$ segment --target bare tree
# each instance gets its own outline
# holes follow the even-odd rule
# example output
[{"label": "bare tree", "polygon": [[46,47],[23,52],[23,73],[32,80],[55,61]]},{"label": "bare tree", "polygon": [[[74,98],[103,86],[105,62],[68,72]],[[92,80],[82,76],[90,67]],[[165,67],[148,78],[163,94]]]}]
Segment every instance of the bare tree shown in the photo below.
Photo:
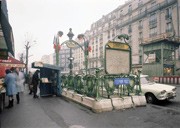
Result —
[{"label": "bare tree", "polygon": [[33,43],[37,41],[35,40],[34,40],[32,36],[31,36],[27,33],[25,36],[25,43],[24,47],[25,45],[26,54],[25,59],[26,57],[25,61],[26,59],[25,65],[26,63],[26,67],[24,68],[26,68],[26,72],[25,72],[27,76],[28,72],[28,68],[29,54],[29,50],[34,44]]},{"label": "bare tree", "polygon": [[19,56],[19,60],[23,63],[25,62],[25,57],[24,53],[21,53],[17,56]]}]

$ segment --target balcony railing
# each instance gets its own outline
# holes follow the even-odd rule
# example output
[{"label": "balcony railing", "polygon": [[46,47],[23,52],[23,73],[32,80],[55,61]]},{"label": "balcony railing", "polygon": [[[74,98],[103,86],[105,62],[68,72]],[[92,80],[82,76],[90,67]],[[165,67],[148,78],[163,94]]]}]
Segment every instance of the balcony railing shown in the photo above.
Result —
[{"label": "balcony railing", "polygon": [[138,7],[139,7],[143,6],[143,2],[142,1],[138,3]]},{"label": "balcony railing", "polygon": [[173,32],[173,31],[172,27],[171,29],[166,29],[166,32],[169,33],[169,32]]},{"label": "balcony railing", "polygon": [[157,19],[149,21],[149,27],[152,28],[156,27],[157,25]]},{"label": "balcony railing", "polygon": [[[172,38],[172,34],[168,33],[164,33],[157,35],[158,34],[154,35],[151,34],[149,38],[144,38],[142,42],[142,44],[147,44],[153,42],[159,41]],[[178,42],[180,42],[180,37],[176,36],[173,36],[173,41]]]},{"label": "balcony railing", "polygon": [[172,15],[166,15],[165,18],[167,20],[172,18]]}]

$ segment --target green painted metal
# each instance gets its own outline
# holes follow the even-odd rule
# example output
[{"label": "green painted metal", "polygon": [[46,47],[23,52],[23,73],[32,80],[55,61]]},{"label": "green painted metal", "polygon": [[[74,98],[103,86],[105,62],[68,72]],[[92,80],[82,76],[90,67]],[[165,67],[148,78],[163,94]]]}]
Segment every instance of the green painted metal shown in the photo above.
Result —
[{"label": "green painted metal", "polygon": [[82,94],[84,94],[84,90],[83,79],[81,75],[76,75],[74,78],[74,89],[77,93]]},{"label": "green painted metal", "polygon": [[[173,41],[168,40],[164,39],[159,41],[146,44],[143,44],[143,49],[142,53],[143,57],[142,72],[144,74],[146,74],[150,76],[164,76],[166,75],[165,70],[166,67],[171,67],[175,70],[175,51],[178,47],[179,44],[178,44]],[[148,59],[148,56],[151,54],[155,54],[156,59],[152,62],[146,62]],[[173,71],[171,75],[175,75],[173,73]],[[146,55],[147,57],[145,57]]]},{"label": "green painted metal", "polygon": [[[95,74],[77,75],[73,76],[73,75],[66,76],[64,74],[61,79],[62,79],[62,84],[64,88],[73,89],[75,92],[88,96],[98,99],[101,98],[111,98],[111,96],[115,95],[120,97],[127,96],[133,94],[137,95],[141,94],[140,79],[140,74],[136,75],[131,74],[132,59],[131,56],[131,47],[127,44],[125,40],[128,39],[128,35],[123,35],[119,36],[116,36],[121,39],[122,37],[126,43],[114,41],[110,41],[105,45],[105,52],[107,52],[106,50],[114,50],[115,52],[119,51],[124,53],[128,53],[128,57],[123,59],[127,60],[128,58],[128,67],[126,73],[122,73],[120,72],[111,74],[106,71],[109,69],[102,69],[98,68],[88,69],[89,70],[95,70]],[[115,86],[114,81],[117,78],[128,78],[130,84],[126,85],[121,85]],[[108,58],[104,57],[106,58],[104,62],[106,62]],[[117,68],[125,68],[120,66]],[[106,73],[102,75],[99,75],[103,72],[103,73]],[[118,59],[122,59],[123,56],[122,56]],[[87,55],[86,52],[85,55]]]},{"label": "green painted metal", "polygon": [[59,76],[61,77],[61,84],[62,88],[67,88],[68,86],[68,80],[66,75]]}]

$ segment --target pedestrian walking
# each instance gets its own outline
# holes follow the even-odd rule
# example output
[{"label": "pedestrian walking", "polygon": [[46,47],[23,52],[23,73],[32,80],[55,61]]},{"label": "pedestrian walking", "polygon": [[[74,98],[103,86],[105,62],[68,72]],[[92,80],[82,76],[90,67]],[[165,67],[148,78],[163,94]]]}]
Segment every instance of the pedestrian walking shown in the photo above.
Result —
[{"label": "pedestrian walking", "polygon": [[24,91],[25,77],[24,73],[22,71],[21,72],[19,68],[15,68],[16,78],[16,82],[17,92],[16,96],[17,104],[21,103],[20,102],[20,93],[23,93]]},{"label": "pedestrian walking", "polygon": [[33,90],[34,95],[33,98],[38,98],[37,92],[39,83],[40,81],[40,71],[38,70],[36,70],[35,73],[34,73],[32,78]]},{"label": "pedestrian walking", "polygon": [[27,82],[29,90],[29,91],[30,96],[33,92],[33,88],[32,79],[32,72],[29,71],[27,78]]},{"label": "pedestrian walking", "polygon": [[14,98],[13,100],[13,95],[16,95],[17,94],[16,81],[16,74],[13,72],[12,74],[11,70],[7,69],[6,70],[6,75],[4,81],[6,89],[6,95],[8,96],[9,100],[9,105],[5,107],[8,108],[12,108],[13,106]]}]

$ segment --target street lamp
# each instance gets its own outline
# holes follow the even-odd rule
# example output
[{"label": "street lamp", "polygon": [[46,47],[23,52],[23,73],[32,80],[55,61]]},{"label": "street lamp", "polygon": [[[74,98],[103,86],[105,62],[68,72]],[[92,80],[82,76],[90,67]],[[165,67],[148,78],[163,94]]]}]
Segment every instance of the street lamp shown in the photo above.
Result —
[{"label": "street lamp", "polygon": [[70,62],[69,67],[70,71],[70,75],[72,75],[73,62],[74,58],[73,56],[72,58],[72,48],[74,48],[78,46],[82,49],[83,49],[81,45],[79,45],[76,41],[72,40],[72,39],[74,35],[72,32],[72,30],[70,27],[69,32],[67,35],[69,38],[69,40],[65,41],[60,45],[62,45],[66,44],[67,47],[70,48],[70,57],[68,59]]},{"label": "street lamp", "polygon": [[[70,49],[70,57],[68,58],[70,61],[69,67],[70,71],[70,75],[72,75],[72,73],[73,63],[72,65],[74,58],[72,56],[72,47],[69,47]],[[70,46],[72,42],[72,39],[74,35],[72,32],[72,29],[70,27],[69,32],[67,35],[69,38],[69,42],[68,42]],[[66,45],[68,46],[68,44]]]},{"label": "street lamp", "polygon": [[85,66],[86,76],[87,74],[88,65],[88,61],[89,47],[89,42],[86,38],[85,40],[85,35],[83,34],[79,34],[77,38],[80,40],[83,39],[84,43],[84,51],[83,49],[84,53],[85,62]]},{"label": "street lamp", "polygon": [[57,35],[55,36],[54,37],[54,41],[53,42],[56,56],[56,65],[59,66],[59,53],[61,46],[60,48],[59,36],[60,38],[63,34],[63,32],[62,31],[58,31]]},{"label": "street lamp", "polygon": [[81,39],[81,38],[84,39],[84,43],[85,47],[83,50],[83,48],[80,44],[72,39],[74,35],[71,28],[70,27],[69,32],[67,35],[69,38],[69,40],[65,41],[61,44],[61,46],[65,44],[66,44],[67,47],[70,48],[70,57],[68,59],[70,62],[69,67],[70,71],[70,75],[72,75],[73,63],[74,57],[72,57],[72,48],[74,48],[78,46],[84,51],[85,59],[86,74],[87,76],[87,60],[88,52],[89,42],[85,40],[85,38],[83,34],[78,35],[78,38]]}]

